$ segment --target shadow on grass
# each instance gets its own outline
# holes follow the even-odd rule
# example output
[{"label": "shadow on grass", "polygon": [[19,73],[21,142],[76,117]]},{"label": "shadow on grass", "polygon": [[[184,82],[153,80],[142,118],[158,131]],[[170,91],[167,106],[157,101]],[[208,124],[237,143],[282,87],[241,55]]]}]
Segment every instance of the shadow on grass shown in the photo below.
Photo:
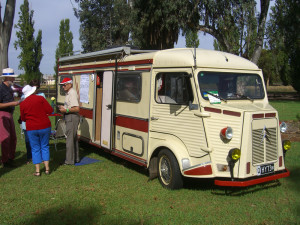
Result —
[{"label": "shadow on grass", "polygon": [[[262,190],[275,188],[281,186],[280,180],[271,181],[266,183],[254,185],[249,187],[228,187],[216,186],[213,179],[202,179],[184,178],[184,184],[183,188],[186,189],[205,191],[206,190],[211,190],[211,193],[215,195],[241,196],[249,194],[253,194],[254,192],[258,192]],[[144,175],[148,177],[149,175],[147,168],[142,167],[106,152],[103,150],[84,142],[80,142],[80,148],[85,150],[79,153],[85,156],[93,153],[98,155],[106,159],[115,163],[123,166],[129,169]],[[295,184],[295,188],[300,187],[300,180],[296,177],[299,176],[300,170],[299,168],[295,175],[288,178],[288,179],[292,179]],[[287,179],[286,177],[282,179]]]},{"label": "shadow on grass", "polygon": [[281,185],[280,181],[277,180],[265,183],[247,187],[230,187],[216,186],[214,183],[214,179],[202,179],[184,178],[184,188],[187,189],[196,190],[200,190],[204,191],[207,190],[211,190],[212,195],[221,195],[226,196],[224,195],[233,196],[241,196],[254,193],[260,191],[264,189],[269,189],[277,187]]},{"label": "shadow on grass", "polygon": [[[289,187],[296,192],[297,192],[298,196],[300,195],[300,167],[297,167],[290,170],[290,176],[286,178],[289,182]],[[297,202],[297,199],[296,202],[297,206],[296,204],[297,211],[295,215],[299,222],[300,220],[300,213],[299,215],[300,209],[300,197]]]},{"label": "shadow on grass", "polygon": [[123,166],[127,168],[128,169],[132,170],[145,175],[148,176],[148,170],[143,167],[140,166],[113,155],[108,152],[105,151],[94,146],[89,145],[89,144],[82,141],[80,142],[80,148],[84,149],[84,151],[81,151],[80,154],[82,154],[82,155],[80,155],[81,159],[83,155],[83,157],[93,153],[98,155],[110,161]]},{"label": "shadow on grass", "polygon": [[[69,204],[61,207],[52,208],[41,212],[40,211],[36,211],[31,218],[25,221],[21,224],[30,225],[39,224],[52,225],[77,224],[87,224],[85,225],[94,224],[122,224],[122,218],[113,219],[109,218],[106,214],[105,209],[100,206],[84,208],[79,208]],[[141,224],[136,221],[127,221],[126,224]]]},{"label": "shadow on grass", "polygon": [[16,151],[15,156],[15,160],[13,160],[12,167],[4,167],[0,169],[0,177],[4,174],[16,169],[21,166],[27,162],[27,154],[19,151]]}]

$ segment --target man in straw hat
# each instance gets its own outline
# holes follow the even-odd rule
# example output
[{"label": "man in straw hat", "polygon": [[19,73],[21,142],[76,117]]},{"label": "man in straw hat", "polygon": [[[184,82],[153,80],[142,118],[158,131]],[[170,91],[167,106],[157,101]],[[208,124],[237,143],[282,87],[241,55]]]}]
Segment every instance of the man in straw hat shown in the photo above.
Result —
[{"label": "man in straw hat", "polygon": [[19,105],[19,101],[14,101],[13,92],[11,88],[13,82],[18,75],[14,75],[14,70],[10,68],[5,68],[7,69],[3,69],[1,77],[5,79],[0,86],[0,141],[2,153],[2,159],[1,161],[4,167],[12,167],[12,161],[15,157],[16,144],[17,140],[16,135],[15,126],[13,118],[13,114],[15,106]]},{"label": "man in straw hat", "polygon": [[63,88],[66,93],[65,101],[64,106],[59,106],[59,111],[64,114],[64,117],[66,125],[66,137],[67,135],[66,144],[66,157],[65,161],[62,165],[73,165],[78,162],[80,162],[78,142],[77,136],[77,132],[80,118],[78,112],[79,114],[79,104],[77,92],[72,88],[73,84],[72,79],[70,78],[64,78],[60,84]]}]

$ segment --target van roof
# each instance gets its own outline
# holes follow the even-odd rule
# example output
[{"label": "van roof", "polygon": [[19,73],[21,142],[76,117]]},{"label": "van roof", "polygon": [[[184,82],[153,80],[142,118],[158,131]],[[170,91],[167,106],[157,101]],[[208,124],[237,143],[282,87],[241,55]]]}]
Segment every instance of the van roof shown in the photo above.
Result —
[{"label": "van roof", "polygon": [[[151,60],[153,67],[161,68],[174,67],[190,67],[195,66],[195,60],[197,67],[206,68],[217,68],[236,69],[259,70],[256,64],[244,58],[228,53],[219,51],[211,50],[188,48],[178,48],[162,50],[138,50],[125,46],[116,48],[103,50],[95,52],[71,56],[60,58],[59,62],[64,64],[68,62],[68,65],[71,61],[86,60],[93,60],[97,61],[103,58],[104,60],[110,57],[112,61],[116,57],[120,58],[122,62],[126,62],[144,60]],[[196,50],[196,60],[194,57]]]}]

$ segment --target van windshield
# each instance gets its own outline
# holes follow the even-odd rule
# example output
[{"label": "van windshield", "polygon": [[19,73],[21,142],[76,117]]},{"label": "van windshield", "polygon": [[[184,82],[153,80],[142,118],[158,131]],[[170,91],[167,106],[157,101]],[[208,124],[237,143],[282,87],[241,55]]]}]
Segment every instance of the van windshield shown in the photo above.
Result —
[{"label": "van windshield", "polygon": [[208,72],[202,71],[198,73],[198,80],[202,97],[207,100],[212,96],[221,100],[227,101],[228,100],[249,100],[253,101],[255,99],[263,99],[265,95],[264,92],[263,84],[262,80],[260,76],[256,74],[230,73],[220,72]]}]

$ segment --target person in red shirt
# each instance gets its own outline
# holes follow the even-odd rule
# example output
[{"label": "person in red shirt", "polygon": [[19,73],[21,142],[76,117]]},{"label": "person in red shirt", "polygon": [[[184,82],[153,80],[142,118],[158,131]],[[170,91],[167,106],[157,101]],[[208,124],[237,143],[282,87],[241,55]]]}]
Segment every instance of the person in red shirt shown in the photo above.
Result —
[{"label": "person in red shirt", "polygon": [[45,166],[45,174],[50,175],[49,162],[50,157],[49,146],[49,141],[51,130],[51,123],[47,115],[52,113],[53,109],[44,97],[36,95],[36,87],[26,86],[27,90],[23,90],[24,95],[25,99],[20,103],[20,115],[22,121],[26,122],[26,128],[31,148],[32,154],[32,161],[35,166],[35,171],[34,176],[41,176],[40,169],[40,163],[44,162]]}]

